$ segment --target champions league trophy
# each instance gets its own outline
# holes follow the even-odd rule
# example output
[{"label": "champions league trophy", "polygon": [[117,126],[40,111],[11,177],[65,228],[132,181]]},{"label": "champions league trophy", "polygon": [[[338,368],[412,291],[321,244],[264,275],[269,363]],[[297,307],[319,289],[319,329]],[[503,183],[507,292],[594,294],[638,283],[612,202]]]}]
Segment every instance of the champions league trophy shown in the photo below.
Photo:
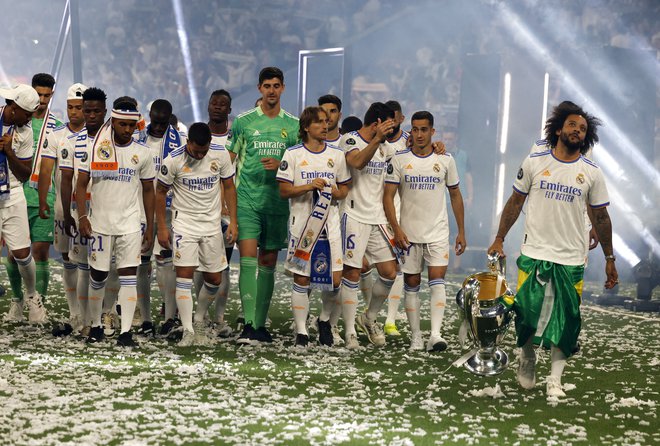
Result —
[{"label": "champions league trophy", "polygon": [[456,301],[463,317],[459,338],[464,338],[466,331],[475,347],[475,353],[468,358],[464,365],[472,373],[483,376],[492,376],[502,373],[508,365],[508,355],[499,348],[512,318],[512,312],[503,304],[502,299],[513,300],[514,295],[508,287],[505,276],[505,261],[496,253],[488,255],[488,263],[489,271],[472,274],[465,279],[456,297]]}]

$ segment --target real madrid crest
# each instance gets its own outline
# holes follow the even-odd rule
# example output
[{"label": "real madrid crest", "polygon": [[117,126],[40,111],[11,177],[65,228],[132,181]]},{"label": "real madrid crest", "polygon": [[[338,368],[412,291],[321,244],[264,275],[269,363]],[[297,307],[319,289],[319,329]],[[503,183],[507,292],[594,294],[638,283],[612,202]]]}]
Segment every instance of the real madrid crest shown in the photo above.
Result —
[{"label": "real madrid crest", "polygon": [[97,151],[97,155],[103,160],[108,160],[112,155],[112,145],[110,141],[108,140],[103,140],[99,145]]},{"label": "real madrid crest", "polygon": [[281,138],[286,139],[288,137],[288,133],[287,133],[286,129],[282,128],[281,133]]},{"label": "real madrid crest", "polygon": [[138,155],[133,155],[132,159],[131,157],[131,162],[135,165],[137,165],[139,163],[139,159]]},{"label": "real madrid crest", "polygon": [[303,239],[301,245],[303,249],[305,249],[311,245],[313,237],[314,237],[314,231],[310,230],[308,230]]},{"label": "real madrid crest", "polygon": [[329,168],[333,168],[334,166],[334,161],[332,159],[328,159],[327,165]]},{"label": "real madrid crest", "polygon": [[216,161],[212,161],[210,165],[210,169],[212,173],[217,173],[219,170],[219,165]]},{"label": "real madrid crest", "polygon": [[379,152],[381,156],[384,156],[384,152],[382,146],[379,147]]},{"label": "real madrid crest", "polygon": [[584,184],[585,180],[584,175],[581,173],[579,173],[576,178],[577,183],[580,184]]},{"label": "real madrid crest", "polygon": [[48,139],[46,138],[43,144],[43,147],[44,149],[48,147]]},{"label": "real madrid crest", "polygon": [[319,274],[324,274],[328,269],[328,264],[327,257],[324,255],[319,255],[315,262],[314,263],[314,270]]},{"label": "real madrid crest", "polygon": [[434,172],[439,173],[441,169],[440,170],[440,166],[437,162],[436,164],[434,164],[433,168]]}]

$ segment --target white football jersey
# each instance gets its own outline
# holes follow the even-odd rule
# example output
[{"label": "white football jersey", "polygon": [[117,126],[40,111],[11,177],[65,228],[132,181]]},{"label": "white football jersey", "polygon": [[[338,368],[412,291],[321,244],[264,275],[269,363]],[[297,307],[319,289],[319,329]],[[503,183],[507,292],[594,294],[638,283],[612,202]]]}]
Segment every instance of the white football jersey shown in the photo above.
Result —
[{"label": "white football jersey", "polygon": [[[347,167],[344,154],[338,147],[326,143],[324,149],[317,153],[309,151],[303,143],[286,149],[276,176],[277,181],[292,183],[295,187],[311,183],[316,178],[323,178],[331,185],[348,183],[352,180]],[[299,237],[313,208],[314,192],[310,191],[302,195],[289,199],[290,207],[289,231],[292,236]],[[337,205],[332,205],[329,210],[328,219],[326,223],[329,233],[339,237],[339,217]]]},{"label": "white football jersey", "polygon": [[212,133],[212,138],[211,143],[216,145],[220,145],[221,146],[226,147],[228,138],[229,136],[229,129],[228,131],[222,134],[218,134]]},{"label": "white football jersey", "polygon": [[[388,163],[395,153],[393,146],[388,144],[381,144],[368,164],[361,170],[349,167],[353,183],[344,203],[344,212],[359,222],[367,224],[386,224],[387,220],[385,216],[382,201],[384,186],[384,179]],[[344,134],[340,141],[340,147],[346,155],[355,150],[363,150],[369,144],[360,136],[358,131]]]},{"label": "white football jersey", "polygon": [[[88,161],[95,138],[88,135],[86,127],[79,132],[68,136],[61,149],[62,154],[66,153],[67,156],[62,156],[58,159],[59,170],[73,170],[71,208],[71,215],[76,220],[78,219],[77,206],[75,199],[75,193],[79,170],[82,164]],[[91,187],[91,181],[87,188],[87,202],[89,202]]]},{"label": "white football jersey", "polygon": [[63,219],[63,213],[61,195],[61,174],[59,166],[61,166],[63,162],[68,163],[72,163],[72,159],[74,155],[74,151],[69,148],[69,139],[78,133],[71,130],[67,124],[59,127],[47,134],[46,138],[47,144],[42,150],[42,157],[54,159],[55,163],[54,187],[55,193],[55,206],[54,217],[59,220]]},{"label": "white football jersey", "polygon": [[[123,235],[141,231],[140,201],[142,201],[142,190],[141,181],[154,179],[154,167],[153,158],[146,147],[132,139],[126,146],[115,145],[118,165],[118,174],[114,177],[90,177],[91,193],[89,216],[92,227],[95,232],[106,235]],[[79,172],[90,173],[91,156],[88,155],[80,160]]]},{"label": "white football jersey", "polygon": [[[548,140],[542,139],[541,140],[537,140],[530,150],[530,154],[543,152],[551,150],[551,148],[548,144]],[[583,156],[589,160],[593,160],[593,148],[590,147]]]},{"label": "white football jersey", "polygon": [[587,204],[594,208],[607,206],[609,202],[608,193],[602,171],[591,161],[582,156],[572,162],[564,162],[556,159],[551,150],[529,155],[523,162],[519,170],[513,187],[515,191],[527,196],[527,209],[525,221],[525,233],[521,250],[522,254],[540,260],[544,260],[566,265],[584,265],[588,241],[584,236],[586,229],[584,216]]},{"label": "white football jersey", "polygon": [[402,130],[401,134],[396,140],[392,141],[386,141],[385,144],[388,144],[392,146],[396,152],[403,151],[408,149],[407,144],[408,139],[410,135],[409,134],[408,132]]},{"label": "white football jersey", "polygon": [[387,169],[386,183],[398,184],[398,190],[401,201],[400,226],[412,243],[430,243],[445,240],[449,237],[449,226],[445,188],[458,186],[459,179],[455,161],[449,154],[438,155],[433,152],[424,157],[417,156],[412,150],[408,149],[396,153]]},{"label": "white football jersey", "polygon": [[[1,135],[4,135],[11,131],[12,133],[12,147],[18,159],[22,161],[32,160],[33,154],[33,136],[32,127],[28,124],[21,127],[5,125],[1,119],[5,106],[0,106],[0,127]],[[9,186],[10,186],[9,199],[5,200],[0,200],[0,208],[8,207],[18,203],[26,202],[23,190],[23,183],[18,180],[9,166],[7,165]]]},{"label": "white football jersey", "polygon": [[170,187],[173,192],[172,208],[172,229],[177,233],[192,235],[211,235],[221,232],[221,191],[220,182],[233,177],[235,173],[228,151],[222,146],[211,144],[210,148],[205,157],[198,160],[189,155],[184,145],[172,152],[164,161],[158,175],[158,181],[166,186]]}]

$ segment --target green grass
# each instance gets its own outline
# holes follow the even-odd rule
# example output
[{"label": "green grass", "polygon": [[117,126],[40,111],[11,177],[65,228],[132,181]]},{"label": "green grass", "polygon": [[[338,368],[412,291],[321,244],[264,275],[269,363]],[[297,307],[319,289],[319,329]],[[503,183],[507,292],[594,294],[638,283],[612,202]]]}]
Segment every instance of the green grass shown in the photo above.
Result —
[{"label": "green grass", "polygon": [[[476,377],[462,368],[449,367],[463,353],[457,342],[458,320],[454,299],[460,277],[450,277],[448,305],[443,332],[451,345],[446,353],[408,352],[407,322],[399,322],[403,335],[380,350],[361,341],[366,348],[357,352],[313,346],[303,351],[294,349],[290,328],[289,279],[279,273],[272,313],[273,345],[237,348],[232,341],[219,342],[215,347],[181,349],[161,339],[142,340],[139,351],[123,351],[110,341],[98,346],[87,346],[78,338],[54,339],[46,326],[40,329],[22,325],[0,324],[0,437],[2,444],[359,444],[516,444],[525,445],[548,444],[660,444],[658,428],[660,317],[586,305],[583,309],[582,353],[570,359],[562,382],[571,385],[566,397],[557,402],[547,401],[542,383],[530,392],[519,389],[515,376],[515,359],[512,330],[504,345],[512,360],[512,367],[497,378]],[[59,266],[55,266],[48,305],[53,318],[63,318],[66,304],[61,289]],[[238,292],[233,285],[228,319],[234,321],[238,310]],[[477,396],[487,387],[500,387],[503,397]],[[539,381],[550,372],[548,354],[536,373]],[[423,287],[423,303],[428,306],[428,291]],[[6,312],[8,298],[0,304],[0,313]],[[154,308],[161,303],[154,290]],[[313,305],[318,306],[318,297],[312,297]]]}]

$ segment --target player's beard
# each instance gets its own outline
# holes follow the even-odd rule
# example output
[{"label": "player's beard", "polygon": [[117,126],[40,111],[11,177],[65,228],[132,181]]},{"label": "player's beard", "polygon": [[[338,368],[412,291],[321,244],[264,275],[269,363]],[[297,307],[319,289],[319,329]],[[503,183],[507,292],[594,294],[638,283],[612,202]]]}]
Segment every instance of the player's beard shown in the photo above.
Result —
[{"label": "player's beard", "polygon": [[561,132],[560,137],[561,140],[569,152],[569,153],[574,154],[577,152],[580,152],[584,144],[584,140],[579,140],[576,142],[572,142],[569,135],[565,132]]}]

